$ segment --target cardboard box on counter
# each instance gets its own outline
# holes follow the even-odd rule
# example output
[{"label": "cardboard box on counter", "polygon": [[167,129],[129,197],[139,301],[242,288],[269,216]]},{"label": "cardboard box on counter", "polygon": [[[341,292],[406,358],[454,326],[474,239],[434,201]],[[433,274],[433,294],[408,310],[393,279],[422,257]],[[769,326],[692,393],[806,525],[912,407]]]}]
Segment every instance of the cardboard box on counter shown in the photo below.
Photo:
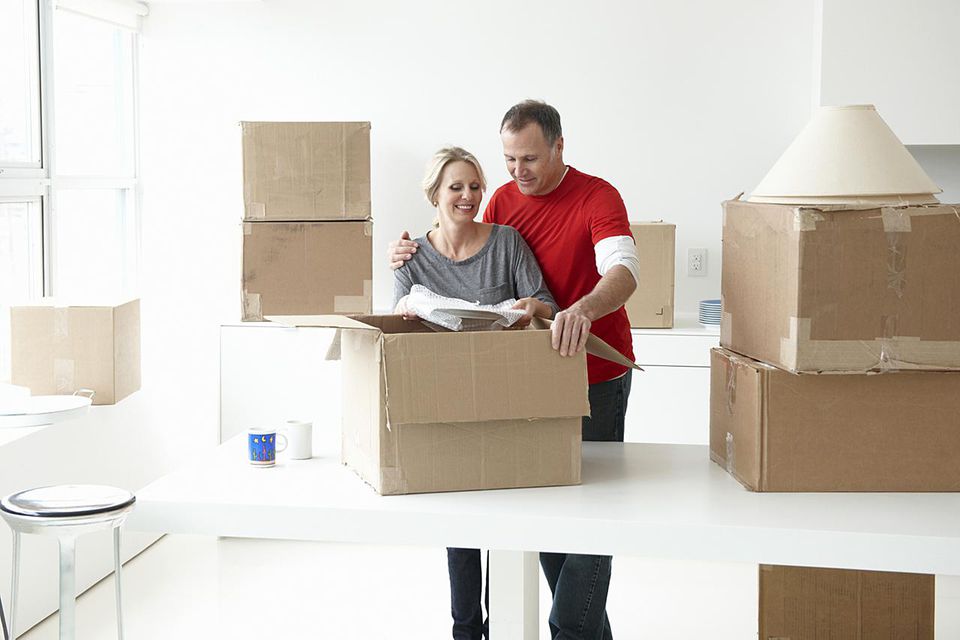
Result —
[{"label": "cardboard box on counter", "polygon": [[51,304],[11,307],[11,383],[29,388],[33,395],[70,394],[82,389],[94,390],[93,405],[113,404],[139,389],[141,385],[140,352],[140,301],[136,299],[116,306],[55,306]]},{"label": "cardboard box on counter", "polygon": [[551,346],[549,330],[438,332],[420,322],[404,320],[398,316],[271,317],[267,319],[292,326],[339,328],[339,350],[332,355],[342,362],[342,461],[381,494],[395,494],[578,484],[580,480],[581,416],[589,414],[585,352],[573,357],[561,357]]},{"label": "cardboard box on counter", "polygon": [[300,221],[309,220],[365,220],[371,216],[370,173],[370,122],[242,122],[244,220]]},{"label": "cardboard box on counter", "polygon": [[676,225],[661,222],[632,222],[630,226],[637,247],[641,278],[635,291],[625,305],[632,328],[672,328],[674,321],[675,252],[675,237]]},{"label": "cardboard box on counter", "polygon": [[710,456],[750,490],[787,492],[872,491],[960,491],[960,424],[960,372],[934,372],[906,371],[875,374],[817,375],[793,374],[723,349],[711,350]]},{"label": "cardboard box on counter", "polygon": [[960,206],[938,205],[859,209],[763,204],[733,201],[724,202],[721,346],[794,372],[856,372],[892,369],[960,369],[960,233]]},{"label": "cardboard box on counter", "polygon": [[766,640],[821,638],[851,638],[905,640],[934,640],[935,575],[764,565],[759,566],[759,638]]},{"label": "cardboard box on counter", "polygon": [[372,222],[244,222],[243,226],[242,317],[244,321],[261,321],[266,314],[289,315],[304,315],[338,313],[370,313],[372,300]]}]

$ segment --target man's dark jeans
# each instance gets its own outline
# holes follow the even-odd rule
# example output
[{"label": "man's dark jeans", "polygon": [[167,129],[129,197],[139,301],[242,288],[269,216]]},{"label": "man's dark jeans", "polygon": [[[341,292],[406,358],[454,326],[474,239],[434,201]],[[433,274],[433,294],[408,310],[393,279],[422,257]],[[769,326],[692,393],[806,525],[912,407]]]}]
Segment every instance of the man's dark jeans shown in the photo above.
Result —
[{"label": "man's dark jeans", "polygon": [[[611,628],[605,609],[612,568],[612,557],[578,554],[540,553],[540,563],[553,595],[553,604],[548,618],[553,640],[612,640]],[[583,418],[583,440],[623,442],[625,415],[631,383],[631,373],[629,370],[623,377],[590,386],[589,393],[591,416]]]},{"label": "man's dark jeans", "polygon": [[[451,593],[451,614],[453,618],[452,636],[454,640],[481,640],[489,637],[488,622],[484,617],[481,607],[481,594],[483,582],[480,549],[448,548],[447,553]],[[489,587],[488,585],[485,604],[489,615]],[[489,569],[487,575],[489,580]]]},{"label": "man's dark jeans", "polygon": [[[549,618],[552,639],[557,640],[613,640],[605,609],[611,574],[612,558],[607,556],[553,553],[540,553],[540,563],[554,598]],[[481,609],[482,575],[480,551],[476,549],[447,548],[451,593],[451,607],[454,640],[481,640],[489,637],[488,626]],[[625,414],[631,383],[631,373],[629,370],[623,377],[589,386],[591,417],[584,417],[582,423],[583,440],[623,442]],[[485,603],[489,615],[489,573],[488,569]]]}]

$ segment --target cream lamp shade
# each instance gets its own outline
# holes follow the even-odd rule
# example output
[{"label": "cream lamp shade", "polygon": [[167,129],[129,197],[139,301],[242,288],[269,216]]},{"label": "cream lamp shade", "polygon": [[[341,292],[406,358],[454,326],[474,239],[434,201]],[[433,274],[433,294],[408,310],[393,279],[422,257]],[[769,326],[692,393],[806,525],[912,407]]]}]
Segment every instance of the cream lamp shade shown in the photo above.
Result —
[{"label": "cream lamp shade", "polygon": [[748,201],[788,204],[921,204],[938,202],[934,194],[942,191],[929,177],[876,111],[873,105],[821,107],[756,188]]}]

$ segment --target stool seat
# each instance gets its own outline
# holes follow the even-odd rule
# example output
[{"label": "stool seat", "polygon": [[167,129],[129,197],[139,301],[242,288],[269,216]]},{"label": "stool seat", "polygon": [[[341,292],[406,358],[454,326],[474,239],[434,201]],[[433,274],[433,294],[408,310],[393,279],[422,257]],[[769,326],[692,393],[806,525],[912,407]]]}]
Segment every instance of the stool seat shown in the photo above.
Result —
[{"label": "stool seat", "polygon": [[0,510],[22,517],[43,518],[62,518],[81,517],[106,513],[127,508],[135,502],[134,493],[114,487],[99,485],[58,485],[30,489],[12,494],[0,500]]},{"label": "stool seat", "polygon": [[117,612],[118,638],[123,640],[121,593],[120,527],[135,505],[135,494],[119,488],[99,485],[57,485],[29,489],[12,494],[0,499],[0,515],[13,531],[13,558],[11,580],[10,620],[5,620],[0,602],[0,620],[3,624],[4,639],[16,638],[15,617],[19,586],[20,534],[38,534],[58,537],[60,550],[60,640],[73,640],[75,617],[75,552],[76,538],[86,533],[113,529],[114,560]]}]

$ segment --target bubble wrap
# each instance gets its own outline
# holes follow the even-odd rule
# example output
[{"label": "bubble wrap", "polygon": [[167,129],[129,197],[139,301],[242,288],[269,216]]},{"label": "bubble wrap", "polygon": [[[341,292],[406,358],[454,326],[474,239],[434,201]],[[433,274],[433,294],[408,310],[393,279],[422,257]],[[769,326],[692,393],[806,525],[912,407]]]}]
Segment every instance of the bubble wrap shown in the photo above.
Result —
[{"label": "bubble wrap", "polygon": [[[512,298],[493,305],[483,305],[456,298],[451,298],[438,295],[422,285],[413,285],[406,301],[408,310],[425,320],[453,331],[498,329],[511,326],[524,316],[524,311],[510,308],[518,301]],[[492,319],[464,319],[445,310],[482,311],[496,313],[500,318]]]}]

